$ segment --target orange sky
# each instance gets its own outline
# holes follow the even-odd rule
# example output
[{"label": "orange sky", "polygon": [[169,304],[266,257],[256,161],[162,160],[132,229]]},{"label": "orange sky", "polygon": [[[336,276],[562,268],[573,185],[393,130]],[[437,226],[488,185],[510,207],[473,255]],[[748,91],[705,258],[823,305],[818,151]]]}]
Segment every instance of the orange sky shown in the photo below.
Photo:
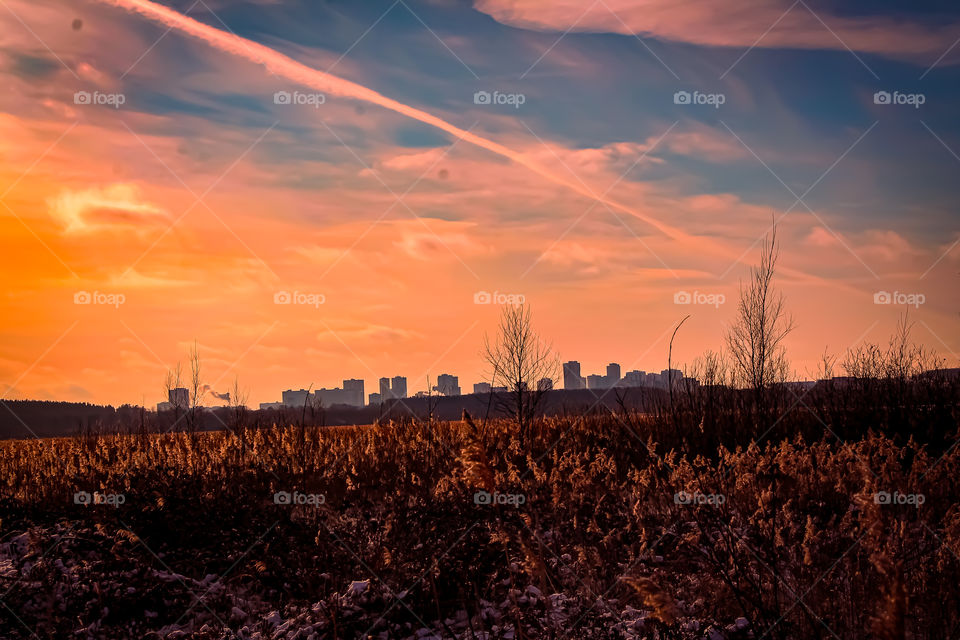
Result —
[{"label": "orange sky", "polygon": [[[49,75],[28,75],[8,56],[3,73],[11,88],[0,111],[0,239],[4,282],[0,370],[7,397],[152,404],[161,399],[164,372],[197,341],[212,388],[225,391],[237,374],[252,403],[277,399],[282,388],[338,386],[342,378],[365,378],[369,393],[380,376],[407,375],[412,393],[440,373],[456,373],[465,389],[482,379],[481,338],[495,328],[499,307],[474,303],[477,291],[522,294],[533,307],[536,324],[564,359],[580,359],[585,373],[599,372],[607,362],[656,371],[666,367],[668,332],[685,314],[693,314],[675,341],[674,360],[687,364],[706,349],[718,349],[735,307],[737,284],[758,252],[755,242],[795,199],[764,166],[784,151],[761,134],[685,117],[651,118],[640,131],[623,126],[619,139],[583,144],[545,116],[401,101],[392,109],[370,102],[372,75],[346,57],[322,87],[326,101],[318,108],[274,104],[274,91],[311,91],[284,59],[260,66],[228,35],[233,54],[175,32],[150,49],[163,30],[141,17],[110,7],[91,9],[78,38],[71,10],[55,3],[11,3],[14,15],[2,17],[7,48],[58,59]],[[923,294],[923,304],[911,310],[916,337],[958,366],[957,219],[933,219],[941,233],[913,234],[909,225],[859,211],[857,225],[841,224],[851,203],[836,197],[810,206],[797,205],[781,221],[782,285],[797,326],[787,345],[799,377],[810,375],[824,348],[837,354],[861,340],[885,341],[905,305],[874,305],[877,291]],[[873,162],[855,151],[860,136],[883,136],[884,122],[869,119],[827,139],[806,160],[809,179],[788,182],[797,196],[838,159],[846,180],[867,180]],[[721,168],[743,165],[767,188],[779,191],[779,208],[746,189],[709,189],[682,168],[690,158]],[[310,67],[326,69],[341,52],[287,45],[283,52]],[[254,98],[262,103],[257,120],[214,101],[204,91]],[[144,86],[192,102],[190,109],[148,109]],[[77,90],[129,96],[120,108],[75,103]],[[724,295],[724,305],[676,305],[673,296],[681,291]],[[323,304],[275,304],[282,291]],[[421,112],[451,125],[447,132],[415,120]],[[406,127],[437,143],[404,142]],[[77,292],[95,293],[93,304],[76,304]],[[204,62],[187,68],[176,52]]]}]

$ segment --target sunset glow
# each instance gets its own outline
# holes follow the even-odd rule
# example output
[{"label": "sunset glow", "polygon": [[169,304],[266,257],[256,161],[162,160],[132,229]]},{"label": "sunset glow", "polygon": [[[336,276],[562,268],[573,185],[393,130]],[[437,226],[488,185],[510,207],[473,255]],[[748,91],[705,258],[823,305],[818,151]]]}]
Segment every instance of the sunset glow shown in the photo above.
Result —
[{"label": "sunset glow", "polygon": [[908,309],[917,340],[958,367],[960,248],[960,129],[957,125],[960,19],[952,24],[857,11],[838,16],[772,0],[724,5],[761,5],[735,28],[693,2],[681,11],[666,2],[576,2],[372,3],[155,3],[145,0],[70,3],[2,0],[0,61],[5,87],[0,103],[0,234],[3,280],[1,376],[4,398],[152,404],[164,399],[163,376],[197,342],[212,389],[223,391],[238,377],[252,404],[277,400],[281,389],[338,386],[346,378],[363,378],[371,392],[380,376],[406,375],[412,394],[442,373],[454,373],[467,388],[487,374],[479,350],[501,311],[479,293],[522,295],[561,359],[578,359],[592,373],[615,361],[627,369],[665,369],[669,334],[683,316],[692,315],[675,340],[673,358],[681,367],[722,344],[739,288],[775,220],[783,252],[778,282],[797,325],[786,344],[797,378],[813,378],[824,349],[837,356],[864,340],[886,343],[899,315]]}]

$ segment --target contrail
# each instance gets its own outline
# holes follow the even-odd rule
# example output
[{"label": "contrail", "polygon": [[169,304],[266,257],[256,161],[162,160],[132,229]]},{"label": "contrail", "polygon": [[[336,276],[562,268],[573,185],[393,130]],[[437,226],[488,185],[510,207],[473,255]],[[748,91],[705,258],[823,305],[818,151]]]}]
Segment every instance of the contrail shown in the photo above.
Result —
[{"label": "contrail", "polygon": [[[199,39],[218,49],[262,65],[273,74],[300,85],[312,88],[327,94],[359,100],[374,104],[427,124],[519,164],[552,182],[597,202],[630,215],[650,225],[671,239],[690,244],[691,250],[699,246],[704,250],[737,262],[742,262],[743,258],[710,238],[693,236],[678,228],[654,218],[634,208],[602,195],[597,195],[584,185],[561,176],[541,166],[523,154],[491,140],[465,130],[429,113],[390,98],[359,84],[307,66],[273,49],[237,35],[217,29],[150,0],[96,0],[138,13],[167,27]],[[809,274],[783,267],[783,272],[806,279],[812,278]]]},{"label": "contrail", "polygon": [[547,179],[587,197],[629,214],[649,224],[672,239],[688,242],[700,240],[679,229],[625,205],[603,196],[598,196],[582,185],[562,177],[532,161],[524,155],[496,142],[463,129],[427,112],[397,101],[359,84],[307,66],[275,50],[237,35],[214,28],[150,0],[99,0],[143,15],[168,27],[197,38],[221,50],[262,65],[275,75],[331,95],[360,100],[374,104],[427,124],[524,166]]}]

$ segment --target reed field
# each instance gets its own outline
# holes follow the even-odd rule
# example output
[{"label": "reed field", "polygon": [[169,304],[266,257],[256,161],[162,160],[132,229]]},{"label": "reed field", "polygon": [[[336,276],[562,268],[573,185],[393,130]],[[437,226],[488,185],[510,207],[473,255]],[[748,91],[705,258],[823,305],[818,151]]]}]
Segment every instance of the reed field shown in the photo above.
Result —
[{"label": "reed field", "polygon": [[[768,419],[730,389],[703,387],[679,392],[670,405],[650,413],[603,411],[537,418],[522,438],[513,419],[470,416],[452,423],[407,418],[365,427],[235,427],[217,432],[132,433],[0,442],[0,602],[0,625],[6,638],[952,638],[960,634],[960,454],[957,449],[956,380],[927,379],[868,381],[801,394],[789,389],[767,396]],[[882,399],[896,393],[896,406]]]}]

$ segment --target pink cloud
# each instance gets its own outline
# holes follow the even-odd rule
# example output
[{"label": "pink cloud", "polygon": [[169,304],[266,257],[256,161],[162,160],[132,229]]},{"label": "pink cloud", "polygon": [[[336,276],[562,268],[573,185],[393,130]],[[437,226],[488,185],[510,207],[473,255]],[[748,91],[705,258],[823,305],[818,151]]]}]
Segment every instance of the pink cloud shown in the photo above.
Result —
[{"label": "pink cloud", "polygon": [[93,187],[79,191],[65,190],[48,201],[51,214],[63,224],[66,233],[87,232],[97,229],[126,227],[138,231],[145,226],[169,222],[169,215],[160,206],[143,200],[137,186],[132,184],[116,183],[102,187]]},{"label": "pink cloud", "polygon": [[957,25],[925,26],[879,17],[842,17],[818,11],[816,15],[802,3],[793,6],[786,0],[733,0],[723,3],[693,0],[611,0],[591,6],[579,0],[475,0],[473,7],[502,23],[521,28],[542,31],[604,32],[656,37],[667,40],[711,46],[785,48],[851,50],[899,57],[938,56],[956,40]]}]

